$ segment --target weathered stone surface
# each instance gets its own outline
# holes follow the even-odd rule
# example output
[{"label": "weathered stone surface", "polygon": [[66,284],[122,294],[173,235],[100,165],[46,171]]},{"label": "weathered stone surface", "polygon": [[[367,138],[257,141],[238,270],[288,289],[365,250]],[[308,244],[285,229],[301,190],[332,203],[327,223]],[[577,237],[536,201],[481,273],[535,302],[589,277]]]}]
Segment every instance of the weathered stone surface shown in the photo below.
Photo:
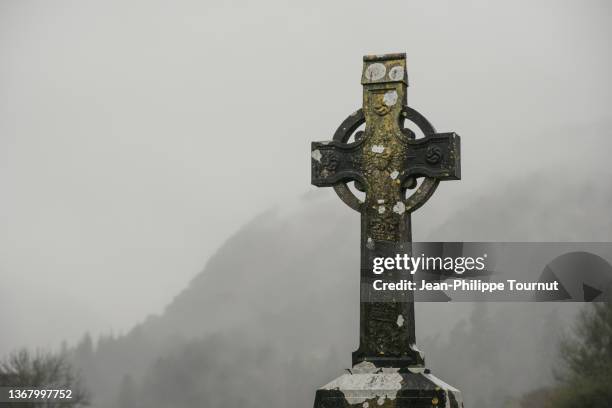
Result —
[{"label": "weathered stone surface", "polygon": [[[412,294],[404,295],[394,294],[382,300],[371,288],[373,258],[411,252],[411,214],[430,198],[441,180],[460,180],[460,137],[454,133],[437,133],[427,119],[407,105],[407,90],[408,80],[404,53],[372,56],[365,56],[361,81],[363,88],[363,107],[345,119],[335,133],[332,141],[313,142],[311,149],[311,170],[312,184],[320,187],[331,186],[345,203],[361,214],[361,261],[360,334],[359,348],[353,354],[353,369],[316,392],[315,408],[362,407],[428,407],[437,406],[462,407],[459,392],[431,375],[424,368],[424,357],[415,344],[414,300]],[[348,182],[354,182],[356,189],[365,193],[364,201],[360,200],[348,187]],[[414,132],[404,125],[410,120],[425,136],[417,139]],[[423,178],[419,186],[416,178]],[[365,123],[365,130],[358,130]]]},{"label": "weathered stone surface", "polygon": [[382,368],[375,368],[375,372],[363,372],[355,373],[353,369],[317,390],[314,408],[341,408],[349,407],[372,408],[380,407],[384,408],[409,407],[413,408],[428,407],[461,408],[463,404],[461,394],[458,390],[442,381],[423,368],[402,369]]},{"label": "weathered stone surface", "polygon": [[[410,252],[411,232],[411,213],[425,203],[433,193],[441,180],[455,180],[460,178],[460,137],[453,133],[436,133],[432,125],[420,114],[407,106],[407,79],[405,55],[400,54],[364,57],[362,76],[363,94],[363,108],[350,115],[340,126],[331,141],[312,143],[311,158],[312,184],[319,186],[332,186],[344,202],[361,213],[361,280],[365,285],[371,277],[371,259],[388,253],[392,255],[400,251]],[[353,353],[353,365],[367,360],[379,366],[398,367],[421,365],[425,362],[415,346],[414,323],[414,306],[412,298],[381,302],[362,290],[361,298],[360,341],[359,349]],[[365,193],[365,199],[360,201],[346,185],[351,181]],[[423,131],[424,137],[417,139],[414,132],[404,126],[406,121],[410,121]],[[424,181],[417,187],[418,177]],[[415,190],[406,198],[407,190]],[[364,131],[357,130],[365,123]]]}]

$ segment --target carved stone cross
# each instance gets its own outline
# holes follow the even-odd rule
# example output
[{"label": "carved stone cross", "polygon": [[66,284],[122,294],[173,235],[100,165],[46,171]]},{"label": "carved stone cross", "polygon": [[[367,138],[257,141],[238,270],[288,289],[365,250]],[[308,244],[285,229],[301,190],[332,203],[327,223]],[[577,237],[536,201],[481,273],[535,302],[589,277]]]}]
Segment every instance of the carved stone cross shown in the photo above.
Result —
[{"label": "carved stone cross", "polygon": [[[425,361],[415,345],[414,301],[411,295],[381,300],[370,290],[372,278],[372,257],[392,256],[399,251],[410,252],[411,232],[411,214],[428,200],[442,180],[460,180],[460,137],[454,133],[437,133],[427,119],[407,105],[407,78],[405,54],[390,54],[379,56],[365,56],[361,82],[363,86],[363,107],[348,117],[336,131],[331,142],[312,142],[312,184],[321,187],[333,187],[341,199],[348,205],[361,213],[361,275],[360,342],[359,349],[353,353],[353,366],[366,361],[378,367],[407,367],[422,366]],[[355,181],[355,187],[366,194],[362,202],[347,186],[351,181]],[[404,126],[406,121],[412,122],[425,135],[417,139],[415,133]],[[358,130],[365,122],[365,131]],[[418,186],[417,178],[424,178]]]}]

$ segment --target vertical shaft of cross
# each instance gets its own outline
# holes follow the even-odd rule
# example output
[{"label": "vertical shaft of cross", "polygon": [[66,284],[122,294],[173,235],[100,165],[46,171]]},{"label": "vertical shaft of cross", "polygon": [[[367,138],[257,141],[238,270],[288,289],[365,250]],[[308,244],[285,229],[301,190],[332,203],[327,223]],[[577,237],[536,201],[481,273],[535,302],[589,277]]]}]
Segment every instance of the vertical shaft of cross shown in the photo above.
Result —
[{"label": "vertical shaft of cross", "polygon": [[415,346],[415,319],[413,298],[411,292],[400,292],[396,293],[382,292],[376,292],[373,288],[374,280],[398,282],[403,279],[412,281],[411,274],[400,274],[396,271],[388,271],[381,275],[374,275],[372,271],[373,259],[377,257],[394,257],[398,254],[410,254],[411,248],[411,221],[410,214],[404,213],[400,220],[403,225],[401,236],[397,242],[382,241],[371,239],[368,227],[369,221],[367,215],[362,215],[360,319],[360,341],[359,348],[353,354],[353,365],[366,361],[370,362],[379,367],[395,367],[416,366],[425,364],[422,356]]},{"label": "vertical shaft of cross", "polygon": [[423,358],[415,348],[415,323],[413,298],[410,293],[391,294],[387,292],[380,293],[374,290],[373,281],[377,279],[396,281],[410,279],[411,275],[401,276],[391,270],[377,276],[372,273],[373,259],[379,257],[394,257],[399,253],[409,253],[411,241],[411,217],[404,204],[405,189],[399,176],[406,164],[408,154],[405,141],[409,137],[402,132],[401,119],[402,108],[407,102],[407,77],[404,55],[393,55],[365,57],[362,79],[363,91],[363,110],[366,124],[362,154],[366,196],[361,215],[361,281],[360,342],[359,349],[353,353],[353,365],[367,361],[379,366],[398,367],[423,364]]}]

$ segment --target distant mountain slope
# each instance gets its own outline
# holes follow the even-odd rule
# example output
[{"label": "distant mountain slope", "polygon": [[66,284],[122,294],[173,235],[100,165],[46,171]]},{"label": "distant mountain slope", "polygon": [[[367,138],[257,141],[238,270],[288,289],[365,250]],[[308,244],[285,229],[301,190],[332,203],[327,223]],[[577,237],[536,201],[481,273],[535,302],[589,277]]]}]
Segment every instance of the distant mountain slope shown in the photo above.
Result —
[{"label": "distant mountain slope", "polygon": [[[183,396],[174,406],[252,407],[310,406],[313,388],[331,379],[350,363],[350,352],[356,347],[358,332],[358,215],[324,194],[307,194],[299,202],[262,213],[228,240],[182,293],[178,294],[162,315],[149,318],[123,337],[102,339],[96,348],[81,345],[74,354],[97,398],[97,407],[117,406],[133,398],[150,407],[170,406],[169,395]],[[520,393],[548,382],[555,352],[553,340],[573,316],[577,306],[478,304],[418,304],[417,309],[417,332],[429,366],[445,380],[463,389],[470,406],[502,401],[494,395]],[[602,184],[601,180],[573,179],[540,176],[507,185],[494,185],[448,206],[448,214],[424,215],[416,225],[415,235],[424,240],[561,240],[611,240],[612,183]],[[295,395],[295,399],[288,402],[287,395]],[[427,232],[423,226],[436,226]]]}]

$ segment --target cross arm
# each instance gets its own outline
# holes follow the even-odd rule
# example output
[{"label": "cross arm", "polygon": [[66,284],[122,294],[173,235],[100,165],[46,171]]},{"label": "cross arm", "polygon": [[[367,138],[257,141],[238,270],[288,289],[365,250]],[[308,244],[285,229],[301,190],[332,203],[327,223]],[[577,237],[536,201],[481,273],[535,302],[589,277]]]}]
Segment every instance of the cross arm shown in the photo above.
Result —
[{"label": "cross arm", "polygon": [[320,187],[333,186],[339,183],[353,180],[364,181],[363,175],[361,169],[361,142],[347,144],[334,141],[326,141],[324,142],[312,142],[311,149],[311,183],[316,186]]},{"label": "cross arm", "polygon": [[400,175],[400,179],[404,179],[410,177],[428,177],[435,178],[439,180],[458,180],[461,178],[460,165],[460,136],[452,132],[447,133],[436,133],[427,135],[423,138],[410,140],[408,142],[408,164]]}]

